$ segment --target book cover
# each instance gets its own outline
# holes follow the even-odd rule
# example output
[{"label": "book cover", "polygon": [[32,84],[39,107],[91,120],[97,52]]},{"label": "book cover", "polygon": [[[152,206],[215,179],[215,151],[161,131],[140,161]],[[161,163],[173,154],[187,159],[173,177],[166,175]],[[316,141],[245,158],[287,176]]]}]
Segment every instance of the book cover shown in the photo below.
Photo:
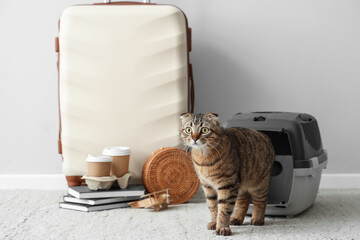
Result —
[{"label": "book cover", "polygon": [[108,190],[91,190],[86,186],[77,186],[69,187],[68,190],[68,194],[69,194],[77,198],[84,199],[101,198],[122,197],[139,197],[145,194],[145,189],[143,185],[129,185],[126,189],[112,188]]},{"label": "book cover", "polygon": [[98,205],[94,206],[90,205],[86,205],[75,203],[60,202],[59,205],[60,208],[74,210],[86,212],[98,211],[103,210],[108,210],[112,209],[129,207],[128,202],[117,203]]},{"label": "book cover", "polygon": [[140,199],[140,197],[122,197],[106,198],[102,198],[86,199],[82,199],[74,197],[70,195],[64,195],[63,200],[65,202],[72,203],[76,203],[88,205],[99,205],[113,203],[127,202],[131,201],[135,201]]}]

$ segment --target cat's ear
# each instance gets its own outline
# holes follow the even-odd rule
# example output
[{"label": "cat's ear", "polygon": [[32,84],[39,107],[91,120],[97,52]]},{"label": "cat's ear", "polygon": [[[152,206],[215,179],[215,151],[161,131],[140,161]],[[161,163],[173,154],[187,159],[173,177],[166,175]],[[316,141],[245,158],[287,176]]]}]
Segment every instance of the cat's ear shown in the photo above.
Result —
[{"label": "cat's ear", "polygon": [[191,113],[183,113],[180,115],[180,119],[183,120],[193,116],[193,114]]},{"label": "cat's ear", "polygon": [[212,121],[220,123],[219,122],[219,115],[215,113],[209,112],[205,114],[204,117],[209,120]]}]

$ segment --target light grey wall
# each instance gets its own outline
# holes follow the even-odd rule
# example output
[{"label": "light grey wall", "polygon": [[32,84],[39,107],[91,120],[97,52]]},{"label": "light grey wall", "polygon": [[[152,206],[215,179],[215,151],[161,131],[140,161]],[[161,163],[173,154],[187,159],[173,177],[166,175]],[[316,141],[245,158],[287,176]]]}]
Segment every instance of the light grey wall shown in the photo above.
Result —
[{"label": "light grey wall", "polygon": [[[360,2],[355,0],[228,0],[224,1],[206,0],[170,0],[156,2],[176,4],[186,12],[190,24],[193,29],[193,51],[190,56],[194,67],[196,94],[196,112],[218,112],[224,121],[237,112],[262,111],[290,111],[311,113],[318,119],[324,147],[329,151],[329,163],[326,173],[360,173],[360,128],[359,120],[360,86]],[[57,21],[63,9],[73,4],[93,2],[83,0],[69,1],[47,0],[27,1],[23,0],[13,1],[0,0],[0,141],[0,174],[61,173],[61,159],[57,152],[58,118],[56,56],[54,52],[54,38],[57,34]]]}]

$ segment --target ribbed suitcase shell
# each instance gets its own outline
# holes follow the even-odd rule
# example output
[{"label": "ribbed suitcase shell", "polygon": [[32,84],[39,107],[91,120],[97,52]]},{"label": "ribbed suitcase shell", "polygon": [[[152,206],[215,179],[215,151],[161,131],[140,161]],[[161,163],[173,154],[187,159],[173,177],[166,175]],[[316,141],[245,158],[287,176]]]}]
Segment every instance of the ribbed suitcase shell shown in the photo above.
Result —
[{"label": "ribbed suitcase shell", "polygon": [[134,182],[140,182],[142,167],[149,155],[161,147],[178,145],[179,114],[187,111],[190,92],[188,82],[190,74],[189,55],[189,31],[186,18],[182,11],[172,5],[80,5],[67,8],[63,13],[60,20],[59,45],[59,96],[61,129],[60,134],[60,147],[63,158],[63,171],[66,176],[81,176],[86,174],[87,168],[85,160],[88,154],[101,155],[103,148],[116,145],[131,146],[130,168],[136,175]]}]

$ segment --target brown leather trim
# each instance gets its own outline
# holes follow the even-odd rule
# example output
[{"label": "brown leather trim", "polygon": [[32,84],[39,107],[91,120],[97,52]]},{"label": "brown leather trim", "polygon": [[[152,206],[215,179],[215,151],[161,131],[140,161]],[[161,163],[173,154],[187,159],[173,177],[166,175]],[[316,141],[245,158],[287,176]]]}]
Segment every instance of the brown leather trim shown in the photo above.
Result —
[{"label": "brown leather trim", "polygon": [[85,179],[81,179],[82,176],[66,176],[66,179],[69,187],[74,186],[86,185],[85,183]]},{"label": "brown leather trim", "polygon": [[188,52],[191,52],[192,50],[192,29],[190,28],[188,28],[187,33],[187,40],[188,48]]},{"label": "brown leather trim", "polygon": [[[60,102],[60,50],[59,37],[56,37],[56,44],[55,46],[57,54],[58,59],[57,60],[58,78],[58,102],[59,120],[59,129],[58,146],[58,153],[61,154],[62,162],[63,160],[62,150],[61,133],[61,119]],[[58,21],[58,30],[60,33],[60,18]]]},{"label": "brown leather trim", "polygon": [[59,39],[57,36],[55,39],[55,52],[57,52],[58,54],[59,50]]},{"label": "brown leather trim", "polygon": [[[61,154],[62,154],[62,150],[61,135],[61,118],[60,101],[60,52],[59,39],[57,36],[57,41],[56,41],[58,45],[57,46],[57,52],[58,58],[57,62],[58,76],[58,101],[59,119],[59,129],[58,146],[58,153]],[[60,20],[59,22],[59,28],[60,26]]]},{"label": "brown leather trim", "polygon": [[61,154],[62,154],[62,146],[61,139],[58,139],[58,153]]}]

